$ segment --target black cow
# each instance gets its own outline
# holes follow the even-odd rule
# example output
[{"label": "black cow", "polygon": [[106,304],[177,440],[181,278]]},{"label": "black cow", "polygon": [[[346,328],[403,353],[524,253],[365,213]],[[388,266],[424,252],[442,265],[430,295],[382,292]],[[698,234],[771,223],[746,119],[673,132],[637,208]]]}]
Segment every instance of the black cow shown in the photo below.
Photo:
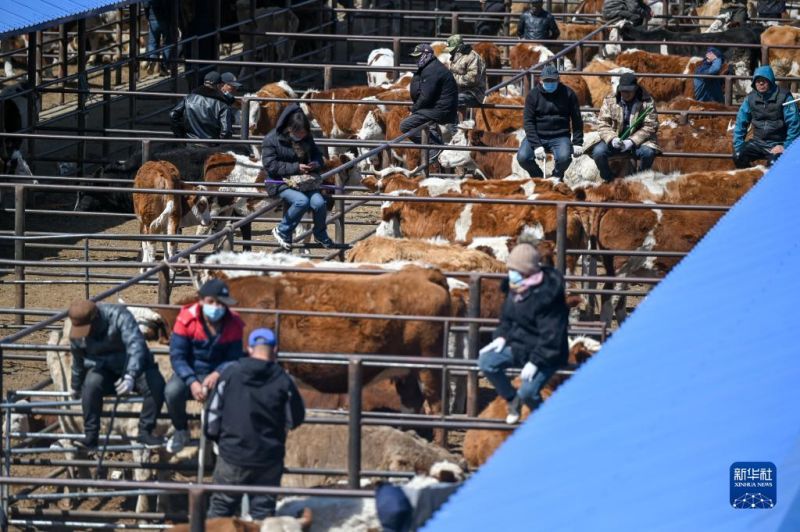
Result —
[{"label": "black cow", "polygon": [[[750,73],[758,66],[760,58],[760,49],[738,46],[744,44],[760,44],[760,37],[765,28],[760,25],[749,25],[744,27],[731,29],[721,32],[699,33],[677,32],[664,29],[645,30],[640,27],[627,25],[620,28],[622,39],[628,41],[673,41],[677,43],[666,43],[667,53],[686,56],[704,56],[708,45],[680,44],[693,42],[702,43],[720,43],[714,45],[723,51],[726,61],[730,63],[745,62]],[[662,45],[636,45],[636,48],[655,53],[662,52]]]},{"label": "black cow", "polygon": [[[157,148],[150,154],[150,160],[164,160],[172,163],[178,168],[181,177],[188,181],[203,181],[204,160],[210,155],[222,151],[220,147],[206,147],[187,146],[178,148],[170,147]],[[133,213],[132,194],[125,192],[79,192],[74,209],[77,211]],[[132,183],[138,170],[142,164],[142,150],[137,150],[131,157],[108,165],[95,171],[92,178],[121,179]],[[114,183],[108,186],[128,186]]]}]

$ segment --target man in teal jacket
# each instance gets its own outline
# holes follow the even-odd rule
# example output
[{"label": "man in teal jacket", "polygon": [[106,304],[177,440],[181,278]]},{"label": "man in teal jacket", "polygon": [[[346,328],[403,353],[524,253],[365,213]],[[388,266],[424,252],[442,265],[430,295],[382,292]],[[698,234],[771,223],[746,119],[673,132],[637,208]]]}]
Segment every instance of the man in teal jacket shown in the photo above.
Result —
[{"label": "man in teal jacket", "polygon": [[[773,70],[768,66],[761,66],[755,70],[753,78],[753,90],[745,99],[738,112],[734,132],[734,162],[737,168],[751,167],[754,161],[764,159],[771,165],[800,135],[800,118],[797,103],[789,103],[793,98],[792,94],[776,85]],[[750,140],[745,140],[749,127],[752,126],[752,136]]]}]

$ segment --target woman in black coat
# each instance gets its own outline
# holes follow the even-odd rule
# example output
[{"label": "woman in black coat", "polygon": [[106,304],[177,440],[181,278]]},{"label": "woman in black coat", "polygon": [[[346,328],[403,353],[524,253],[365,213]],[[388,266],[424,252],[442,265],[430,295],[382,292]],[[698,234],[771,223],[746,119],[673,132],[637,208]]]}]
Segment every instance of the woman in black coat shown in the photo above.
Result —
[{"label": "woman in black coat", "polygon": [[271,232],[283,249],[290,249],[294,230],[307,210],[312,209],[314,239],[325,248],[330,248],[335,245],[327,233],[326,222],[327,214],[326,201],[320,193],[320,184],[319,173],[324,163],[322,155],[311,134],[309,121],[299,106],[294,102],[284,110],[276,123],[276,127],[265,136],[262,143],[262,164],[267,175],[266,182],[266,192],[271,197],[281,197],[288,205],[284,210],[283,219]]}]

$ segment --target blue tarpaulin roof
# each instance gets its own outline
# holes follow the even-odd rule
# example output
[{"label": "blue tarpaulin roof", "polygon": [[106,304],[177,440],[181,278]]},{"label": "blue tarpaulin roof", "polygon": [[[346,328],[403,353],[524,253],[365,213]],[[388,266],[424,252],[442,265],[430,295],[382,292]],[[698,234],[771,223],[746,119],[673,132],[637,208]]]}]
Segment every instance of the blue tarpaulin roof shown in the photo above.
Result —
[{"label": "blue tarpaulin roof", "polygon": [[[548,400],[443,507],[425,527],[425,532],[462,530],[591,531],[800,531],[800,343],[797,336],[800,295],[800,240],[796,218],[800,142],[789,149],[769,172],[653,291],[601,350]],[[773,462],[777,469],[777,501],[772,509],[735,509],[729,500],[731,464],[749,461]]]},{"label": "blue tarpaulin roof", "polygon": [[13,34],[41,29],[59,24],[68,20],[142,1],[138,0],[117,1],[105,0],[0,0],[0,38]]}]

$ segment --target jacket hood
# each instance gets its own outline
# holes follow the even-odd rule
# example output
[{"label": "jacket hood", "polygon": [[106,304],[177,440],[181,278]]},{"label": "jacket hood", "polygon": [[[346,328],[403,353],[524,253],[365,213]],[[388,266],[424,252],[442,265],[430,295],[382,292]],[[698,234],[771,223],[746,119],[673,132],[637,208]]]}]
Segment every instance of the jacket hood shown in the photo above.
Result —
[{"label": "jacket hood", "polygon": [[246,357],[239,360],[241,371],[243,376],[243,380],[246,385],[256,386],[260,386],[272,380],[281,374],[281,370],[279,365],[273,362],[266,361],[250,357]]},{"label": "jacket hood", "polygon": [[715,47],[709,47],[708,50],[712,52],[718,58],[724,59],[724,55],[722,51],[719,48]]},{"label": "jacket hood", "polygon": [[295,102],[286,107],[281,114],[277,120],[275,128],[280,135],[285,127],[288,120],[289,116],[298,111],[303,112],[299,104]]},{"label": "jacket hood", "polygon": [[776,86],[775,78],[774,73],[771,67],[767,65],[759,67],[755,69],[752,80],[754,84],[757,77],[761,77],[766,78],[770,83],[772,91]]}]

